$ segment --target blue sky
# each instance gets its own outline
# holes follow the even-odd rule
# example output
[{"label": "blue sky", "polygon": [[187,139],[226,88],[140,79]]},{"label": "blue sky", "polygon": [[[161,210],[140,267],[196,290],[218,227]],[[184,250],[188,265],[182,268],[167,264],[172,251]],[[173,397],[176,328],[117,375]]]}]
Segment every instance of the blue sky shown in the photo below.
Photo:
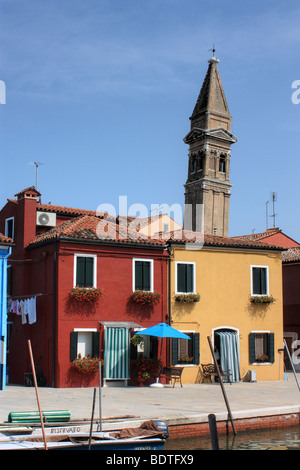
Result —
[{"label": "blue sky", "polygon": [[[298,0],[228,1],[176,0],[0,0],[0,79],[6,83],[6,105],[0,105],[1,161],[0,206],[22,189],[35,184],[35,167],[29,162],[40,161],[38,186],[43,202],[94,210],[102,203],[112,204],[118,212],[119,196],[127,196],[128,207],[139,202],[150,210],[152,204],[184,204],[184,185],[187,175],[188,146],[182,142],[189,129],[189,120],[205,75],[213,43],[220,61],[219,69],[232,118],[232,131],[239,141],[232,146],[231,175],[232,191],[230,213],[230,236],[262,231],[266,229],[266,202],[274,190],[277,194],[276,224],[286,233],[300,242],[299,203],[300,104],[292,103],[292,83],[300,78],[300,5]],[[274,221],[269,217],[268,226],[272,227]]]}]

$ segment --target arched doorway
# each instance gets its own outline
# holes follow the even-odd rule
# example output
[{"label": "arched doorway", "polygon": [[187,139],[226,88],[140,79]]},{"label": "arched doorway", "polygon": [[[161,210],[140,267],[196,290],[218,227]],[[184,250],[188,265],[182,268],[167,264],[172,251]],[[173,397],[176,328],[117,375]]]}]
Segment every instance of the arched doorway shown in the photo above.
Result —
[{"label": "arched doorway", "polygon": [[214,330],[214,346],[216,357],[224,372],[230,370],[231,374],[231,381],[236,382],[240,381],[240,369],[239,362],[240,364],[239,353],[239,337],[238,330],[229,328],[222,327]]}]

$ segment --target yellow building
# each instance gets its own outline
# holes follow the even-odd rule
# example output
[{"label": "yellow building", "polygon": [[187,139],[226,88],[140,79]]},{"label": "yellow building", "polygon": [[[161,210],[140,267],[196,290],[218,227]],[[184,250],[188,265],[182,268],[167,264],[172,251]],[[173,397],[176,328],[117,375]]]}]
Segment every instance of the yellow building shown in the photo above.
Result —
[{"label": "yellow building", "polygon": [[[174,366],[184,367],[182,378],[183,383],[201,383],[201,365],[214,362],[207,337],[210,337],[223,370],[231,369],[232,381],[249,380],[266,381],[283,379],[283,325],[281,248],[267,244],[239,239],[205,235],[203,244],[198,245],[185,238],[178,239],[173,235],[170,242],[171,250],[170,273],[170,313],[172,326],[190,336],[191,340],[172,340],[170,350],[170,363]],[[182,363],[182,360],[190,360],[185,355],[193,358],[191,363]]]}]

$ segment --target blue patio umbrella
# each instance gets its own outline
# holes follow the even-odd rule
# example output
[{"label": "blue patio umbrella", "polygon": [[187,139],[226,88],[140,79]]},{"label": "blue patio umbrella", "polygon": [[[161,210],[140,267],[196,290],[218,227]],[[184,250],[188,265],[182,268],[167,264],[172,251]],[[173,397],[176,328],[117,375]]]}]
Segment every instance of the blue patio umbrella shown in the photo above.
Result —
[{"label": "blue patio umbrella", "polygon": [[169,325],[165,323],[160,323],[158,324],[153,326],[139,332],[140,335],[145,335],[154,336],[162,338],[166,338],[167,337],[172,338],[191,339],[188,335],[182,333]]},{"label": "blue patio umbrella", "polygon": [[[158,324],[153,326],[139,332],[138,334],[141,335],[145,335],[158,337],[163,338],[171,338],[186,339],[190,340],[191,338],[187,335],[183,333],[182,333],[169,325],[165,323],[160,323]],[[156,383],[151,385],[151,386],[162,387],[163,385],[159,383],[158,378],[157,379]],[[162,340],[161,342],[161,352],[162,350]]]}]

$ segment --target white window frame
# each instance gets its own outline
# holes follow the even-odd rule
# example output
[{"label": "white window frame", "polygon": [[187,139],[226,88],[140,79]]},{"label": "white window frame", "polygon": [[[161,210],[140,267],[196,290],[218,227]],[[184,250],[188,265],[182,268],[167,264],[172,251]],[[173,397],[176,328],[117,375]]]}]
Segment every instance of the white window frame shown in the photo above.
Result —
[{"label": "white window frame", "polygon": [[87,254],[75,253],[74,255],[74,259],[73,278],[73,285],[74,289],[76,287],[77,267],[77,258],[80,257],[86,257],[93,258],[93,287],[96,288],[97,288],[97,255],[95,254]]},{"label": "white window frame", "polygon": [[[194,367],[198,365],[194,363],[194,362],[189,364],[183,363],[185,364],[181,363],[175,364],[174,367]],[[180,330],[180,332],[189,335],[187,334],[192,334],[194,335],[198,332],[195,330]],[[192,341],[194,342],[194,337]],[[188,341],[190,340],[185,340]],[[180,339],[179,337],[178,339]]]},{"label": "white window frame", "polygon": [[[251,296],[255,296],[257,297],[267,295],[269,295],[269,266],[261,265],[251,265],[250,268],[250,276],[251,292]],[[254,294],[253,291],[253,268],[265,268],[266,270],[266,294]]]},{"label": "white window frame", "polygon": [[150,262],[150,291],[148,292],[154,292],[154,264],[153,259],[143,258],[133,258],[132,267],[132,288],[133,292],[136,290],[135,285],[135,262],[137,261],[141,261]]},{"label": "white window frame", "polygon": [[9,217],[11,218],[6,218],[5,221],[5,236],[8,236],[8,221],[13,221],[12,230],[12,234],[11,238],[14,239],[14,234],[15,226],[14,217]]},{"label": "white window frame", "polygon": [[[98,331],[97,328],[74,328],[74,332],[81,333],[87,333],[91,334]],[[77,339],[77,356],[78,358],[79,350],[79,346],[78,337]],[[91,344],[92,346],[92,342],[91,340]],[[83,357],[85,357],[84,355]]]},{"label": "white window frame", "polygon": [[[184,261],[175,261],[175,294],[187,294],[191,293],[194,294],[196,293],[196,262]],[[194,266],[193,273],[193,291],[191,292],[181,292],[177,291],[178,270],[177,267],[180,264],[189,264]]]},{"label": "white window frame", "polygon": [[[265,334],[270,335],[271,331],[272,330],[252,330],[251,333],[258,334]],[[273,363],[269,362],[254,362],[250,364],[253,365],[260,365],[264,366],[265,365],[269,365]]]}]

